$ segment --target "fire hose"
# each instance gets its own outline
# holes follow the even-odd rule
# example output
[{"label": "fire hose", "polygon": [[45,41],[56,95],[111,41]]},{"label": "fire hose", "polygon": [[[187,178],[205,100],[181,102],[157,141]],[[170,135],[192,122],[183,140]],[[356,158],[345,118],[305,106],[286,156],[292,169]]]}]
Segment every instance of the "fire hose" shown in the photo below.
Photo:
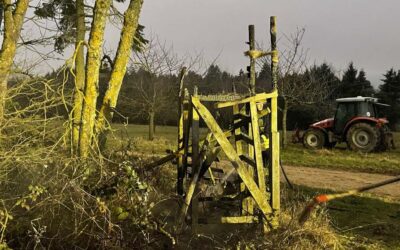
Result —
[{"label": "fire hose", "polygon": [[373,189],[387,185],[400,181],[400,176],[397,176],[380,182],[371,184],[361,187],[357,189],[350,190],[346,192],[334,194],[321,194],[314,197],[307,205],[302,212],[299,218],[299,222],[302,226],[305,223],[310,216],[313,211],[317,206],[330,201],[346,197],[351,196]]}]

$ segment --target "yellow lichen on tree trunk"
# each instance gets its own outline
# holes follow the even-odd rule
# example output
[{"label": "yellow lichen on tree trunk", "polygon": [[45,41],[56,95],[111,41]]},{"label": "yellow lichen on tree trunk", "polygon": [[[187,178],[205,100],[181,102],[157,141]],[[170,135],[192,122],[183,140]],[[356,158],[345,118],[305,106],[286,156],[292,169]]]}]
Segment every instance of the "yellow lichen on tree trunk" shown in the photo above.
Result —
[{"label": "yellow lichen on tree trunk", "polygon": [[110,122],[113,114],[113,110],[116,106],[118,97],[125,73],[132,47],[134,38],[138,24],[139,16],[143,0],[131,0],[129,6],[124,15],[124,24],[121,32],[121,36],[117,52],[108,87],[103,100],[96,124],[96,133],[99,134],[106,131],[106,121]]},{"label": "yellow lichen on tree trunk", "polygon": [[88,156],[93,136],[93,131],[96,115],[96,103],[98,95],[98,90],[99,72],[101,61],[101,50],[103,42],[105,26],[109,8],[111,4],[111,0],[97,0],[94,9],[94,13],[88,46],[86,69],[86,74],[84,98],[82,112],[80,133],[79,142],[79,151],[81,157],[86,157]]},{"label": "yellow lichen on tree trunk", "polygon": [[75,63],[75,81],[74,104],[73,109],[72,132],[72,141],[73,152],[75,153],[79,152],[79,136],[80,130],[81,118],[83,99],[83,94],[85,83],[85,67],[84,50],[85,30],[86,29],[85,24],[84,0],[76,0],[76,36],[75,49],[77,50],[76,54]]},{"label": "yellow lichen on tree trunk", "polygon": [[7,84],[13,62],[15,55],[18,41],[27,9],[29,2],[28,0],[18,0],[15,4],[15,8],[13,11],[13,6],[10,0],[2,0],[3,5],[4,9],[4,36],[2,46],[0,53],[0,120],[4,117],[5,109],[5,102],[6,98]]}]

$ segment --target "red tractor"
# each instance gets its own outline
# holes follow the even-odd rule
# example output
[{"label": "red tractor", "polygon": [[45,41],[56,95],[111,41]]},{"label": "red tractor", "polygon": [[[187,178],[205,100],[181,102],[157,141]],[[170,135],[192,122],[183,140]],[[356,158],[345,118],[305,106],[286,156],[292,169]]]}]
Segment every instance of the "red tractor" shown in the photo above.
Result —
[{"label": "red tractor", "polygon": [[308,148],[317,149],[325,147],[330,148],[334,147],[337,143],[346,142],[350,149],[366,153],[374,151],[382,151],[394,146],[393,136],[388,127],[388,120],[382,116],[382,109],[390,105],[379,103],[377,98],[357,96],[359,97],[341,98],[336,100],[337,106],[335,117],[327,119],[311,124],[308,129],[301,137],[299,131],[296,132],[297,140],[302,141],[304,146]]}]

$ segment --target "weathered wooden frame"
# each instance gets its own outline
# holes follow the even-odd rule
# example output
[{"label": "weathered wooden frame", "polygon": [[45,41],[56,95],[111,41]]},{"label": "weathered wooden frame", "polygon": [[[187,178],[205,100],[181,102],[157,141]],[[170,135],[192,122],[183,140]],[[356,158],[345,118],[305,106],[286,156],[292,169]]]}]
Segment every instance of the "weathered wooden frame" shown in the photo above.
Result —
[{"label": "weathered wooden frame", "polygon": [[[178,141],[178,152],[183,152],[177,158],[178,174],[178,183],[177,188],[178,194],[184,196],[184,202],[181,208],[179,224],[183,223],[188,212],[190,212],[192,230],[196,233],[199,220],[197,208],[198,201],[198,184],[201,177],[201,167],[205,159],[205,149],[213,140],[222,149],[236,171],[242,182],[240,191],[244,194],[242,201],[242,211],[240,216],[222,217],[215,221],[208,220],[207,223],[249,223],[262,222],[266,231],[278,226],[278,218],[280,207],[280,192],[279,161],[280,151],[277,113],[278,109],[277,71],[278,55],[276,47],[276,32],[275,17],[271,17],[270,21],[271,45],[271,52],[263,53],[271,58],[271,66],[273,89],[271,93],[255,93],[255,58],[250,56],[250,84],[251,95],[246,97],[235,94],[225,95],[201,96],[196,93],[190,95],[187,90],[183,91],[181,83],[179,112]],[[214,108],[232,108],[235,119],[232,130],[223,131],[216,120],[203,103],[207,101],[214,101]],[[263,161],[259,119],[267,115],[270,123],[268,134],[269,140],[269,162],[267,169]],[[199,125],[200,119],[204,121],[210,132],[206,139],[200,142],[199,133]],[[247,55],[252,55],[255,50],[254,41],[254,26],[249,26],[250,49]],[[257,104],[268,104],[263,110],[257,109]],[[241,129],[243,125],[248,126],[248,135]],[[228,137],[234,137],[236,142],[232,145]],[[246,143],[248,155],[244,154],[244,147]],[[191,167],[191,175],[187,174],[188,167]],[[191,134],[191,145],[189,145],[189,138]],[[257,214],[256,209],[262,213]]]}]

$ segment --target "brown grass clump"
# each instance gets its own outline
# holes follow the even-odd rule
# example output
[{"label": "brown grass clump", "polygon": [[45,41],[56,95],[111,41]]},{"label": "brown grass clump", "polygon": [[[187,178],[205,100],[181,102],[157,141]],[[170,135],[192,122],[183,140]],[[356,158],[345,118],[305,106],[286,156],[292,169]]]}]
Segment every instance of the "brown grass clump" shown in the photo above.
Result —
[{"label": "brown grass clump", "polygon": [[302,208],[301,206],[290,206],[283,210],[280,215],[280,223],[279,228],[270,232],[263,234],[260,229],[254,229],[243,232],[240,231],[229,244],[233,246],[238,246],[242,249],[344,249],[343,238],[331,227],[329,219],[326,213],[322,212],[313,218],[304,225],[299,225],[297,220],[298,215]]},{"label": "brown grass clump", "polygon": [[325,213],[321,213],[313,218],[307,223],[304,225],[299,225],[297,221],[298,211],[301,211],[302,207],[297,207],[291,209],[297,213],[287,211],[283,211],[281,215],[281,221],[280,228],[275,232],[271,233],[271,238],[263,243],[266,247],[270,247],[272,249],[309,249],[313,248],[330,249],[339,249],[341,246],[341,239],[330,225],[328,217]]},{"label": "brown grass clump", "polygon": [[[210,234],[204,233],[191,237],[190,239],[180,243],[183,248],[200,249],[208,248],[225,249],[342,249],[346,248],[346,243],[343,237],[339,235],[335,231],[330,225],[329,220],[325,213],[321,213],[317,216],[311,219],[308,223],[303,226],[299,225],[297,221],[297,215],[298,209],[283,210],[280,217],[280,227],[267,233],[263,233],[259,225],[243,225],[223,234]],[[221,229],[226,226],[222,225]],[[296,213],[292,214],[294,210]]]}]

